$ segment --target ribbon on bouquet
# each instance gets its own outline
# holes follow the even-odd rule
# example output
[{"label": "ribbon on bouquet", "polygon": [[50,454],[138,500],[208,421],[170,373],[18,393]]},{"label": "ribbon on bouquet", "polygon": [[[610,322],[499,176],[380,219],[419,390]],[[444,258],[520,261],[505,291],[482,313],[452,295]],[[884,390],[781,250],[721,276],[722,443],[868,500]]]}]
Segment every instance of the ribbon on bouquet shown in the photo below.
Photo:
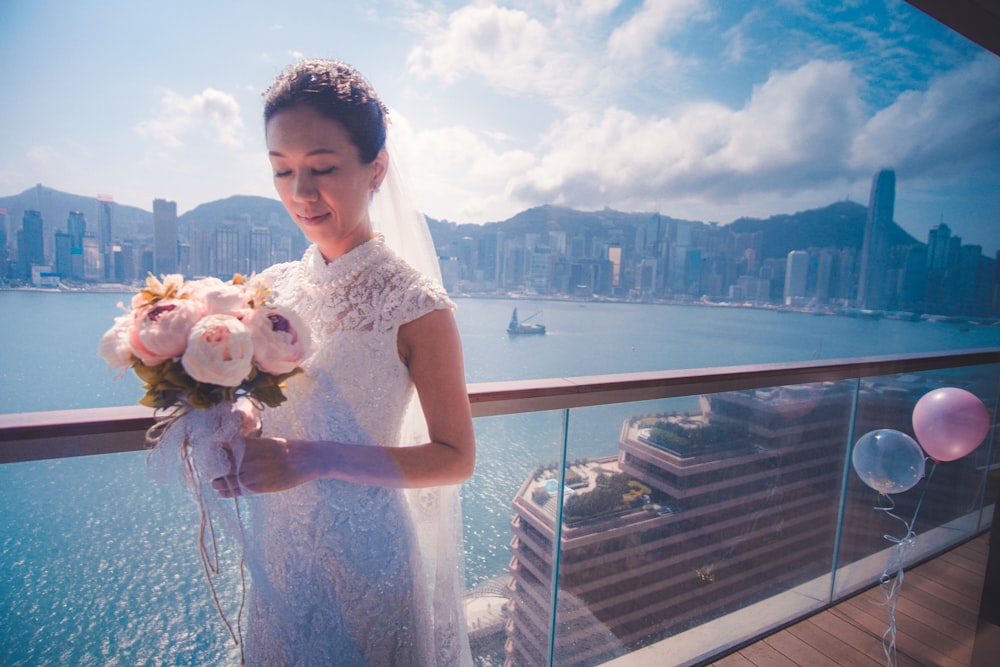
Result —
[{"label": "ribbon on bouquet", "polygon": [[[197,409],[181,403],[169,414],[157,417],[156,423],[147,430],[146,441],[150,451],[146,459],[151,475],[159,481],[166,482],[179,478],[196,503],[199,511],[198,550],[215,607],[234,642],[240,649],[241,664],[244,664],[242,619],[246,598],[245,534],[238,496],[232,499],[232,513],[225,511],[228,504],[211,486],[212,480],[228,474],[234,464],[238,466],[243,454],[242,428],[244,423],[244,415],[235,403],[221,403],[205,409]],[[218,517],[223,519],[236,541],[240,590],[239,604],[234,622],[230,620],[218,595],[216,579],[222,572],[220,548],[215,524]]]}]

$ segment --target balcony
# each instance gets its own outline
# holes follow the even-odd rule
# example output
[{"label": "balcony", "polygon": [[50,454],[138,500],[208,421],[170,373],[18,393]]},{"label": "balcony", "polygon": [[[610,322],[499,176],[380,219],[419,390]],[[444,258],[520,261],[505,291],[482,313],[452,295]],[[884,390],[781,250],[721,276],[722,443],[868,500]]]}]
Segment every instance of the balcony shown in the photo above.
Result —
[{"label": "balcony", "polygon": [[[468,619],[478,664],[615,665],[884,664],[882,637],[890,622],[879,579],[889,574],[894,542],[911,519],[916,538],[901,550],[907,571],[896,613],[898,664],[967,664],[972,644],[997,489],[996,411],[1000,389],[1000,348],[957,352],[470,385],[470,395],[482,457],[501,464],[480,468],[464,489],[469,577]],[[172,488],[143,481],[143,435],[153,416],[143,407],[0,415],[0,497],[4,505],[3,591],[6,648],[0,649],[3,664],[136,664],[163,661],[184,664],[220,663],[234,657],[199,578],[191,542],[170,535],[190,529],[189,502]],[[959,386],[975,393],[989,409],[992,426],[984,444],[962,459],[934,465],[933,473],[906,492],[883,497],[864,484],[850,464],[852,447],[864,433],[884,427],[912,433],[909,417],[921,394],[939,386]],[[729,422],[739,435],[707,448],[659,448],[635,434],[657,420],[685,423]],[[572,501],[620,473],[640,485],[636,503],[575,514],[584,503]],[[110,499],[119,485],[136,489],[125,501]],[[897,520],[876,508],[889,497]],[[178,619],[186,632],[165,637]],[[85,483],[92,493],[74,492]]]}]

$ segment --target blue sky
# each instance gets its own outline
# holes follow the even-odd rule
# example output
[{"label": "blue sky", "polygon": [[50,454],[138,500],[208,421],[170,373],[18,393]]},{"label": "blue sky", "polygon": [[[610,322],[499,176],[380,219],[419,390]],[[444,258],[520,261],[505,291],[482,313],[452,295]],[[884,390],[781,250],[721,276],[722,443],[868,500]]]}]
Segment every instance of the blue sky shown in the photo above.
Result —
[{"label": "blue sky", "polygon": [[121,203],[150,208],[154,197],[175,200],[180,212],[236,193],[274,197],[262,136],[259,95],[276,73],[299,57],[336,57],[354,64],[371,80],[392,111],[399,156],[421,208],[432,217],[475,223],[500,220],[530,206],[552,203],[588,210],[606,207],[726,223],[742,215],[760,217],[818,207],[847,198],[866,204],[872,177],[884,165],[897,169],[896,220],[921,241],[939,221],[992,256],[1000,242],[1000,60],[901,1],[717,0],[481,2],[182,0],[168,2],[8,0],[0,4],[0,91],[0,195],[16,194],[38,183],[82,195],[110,194]]}]

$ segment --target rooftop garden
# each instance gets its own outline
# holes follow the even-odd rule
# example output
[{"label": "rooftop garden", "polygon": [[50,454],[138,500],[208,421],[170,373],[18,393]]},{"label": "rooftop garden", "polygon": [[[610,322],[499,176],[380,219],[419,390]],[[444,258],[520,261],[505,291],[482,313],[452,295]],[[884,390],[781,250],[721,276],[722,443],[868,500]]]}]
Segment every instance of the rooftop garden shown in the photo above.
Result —
[{"label": "rooftop garden", "polygon": [[612,474],[601,474],[596,479],[594,488],[584,493],[578,493],[568,496],[565,502],[563,513],[564,519],[568,522],[578,522],[642,506],[648,502],[652,490],[647,486],[631,478],[624,473],[619,472]]},{"label": "rooftop garden", "polygon": [[748,431],[746,425],[734,423],[715,423],[702,420],[680,419],[676,417],[643,418],[638,423],[639,428],[637,437],[640,441],[682,458],[716,455],[728,453],[749,448]]}]

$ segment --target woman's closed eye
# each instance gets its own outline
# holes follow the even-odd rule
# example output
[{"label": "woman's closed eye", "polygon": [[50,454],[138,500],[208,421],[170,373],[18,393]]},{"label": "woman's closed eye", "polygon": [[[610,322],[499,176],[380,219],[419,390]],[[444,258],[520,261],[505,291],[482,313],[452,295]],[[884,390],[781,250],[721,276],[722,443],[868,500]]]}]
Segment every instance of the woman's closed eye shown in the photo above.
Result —
[{"label": "woman's closed eye", "polygon": [[[335,165],[330,167],[321,169],[317,168],[310,169],[310,173],[315,176],[320,176],[332,174],[336,169]],[[292,175],[292,169],[286,170],[274,170],[274,178],[284,178]]]}]

